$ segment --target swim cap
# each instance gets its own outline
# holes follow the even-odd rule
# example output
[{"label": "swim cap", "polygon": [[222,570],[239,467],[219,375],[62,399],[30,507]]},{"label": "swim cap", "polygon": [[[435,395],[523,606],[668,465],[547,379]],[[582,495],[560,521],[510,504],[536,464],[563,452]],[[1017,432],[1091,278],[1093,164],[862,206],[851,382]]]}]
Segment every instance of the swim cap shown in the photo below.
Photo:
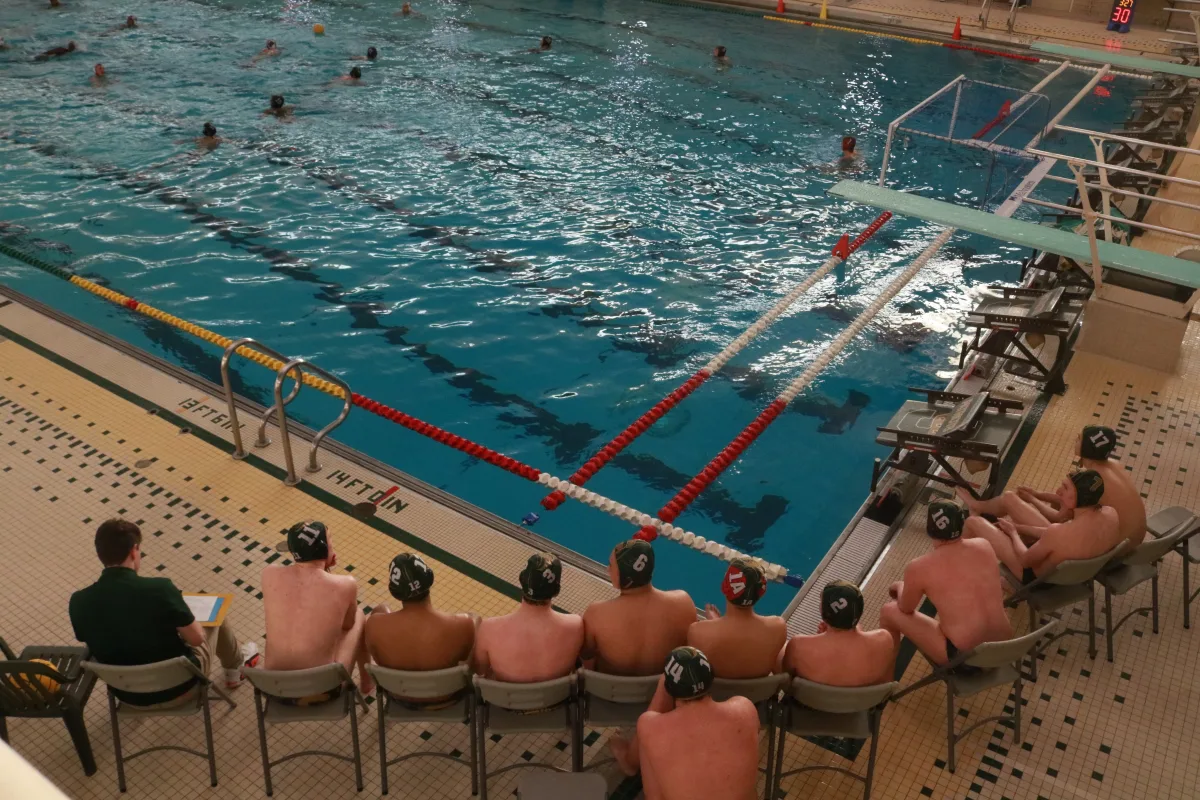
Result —
[{"label": "swim cap", "polygon": [[355,79],[360,79],[362,74],[361,69],[357,67],[353,67],[350,72],[350,76]]},{"label": "swim cap", "polygon": [[527,600],[537,603],[547,602],[559,594],[561,586],[562,565],[557,556],[549,553],[536,553],[529,557],[526,568],[521,572],[519,578],[523,596]]},{"label": "swim cap", "polygon": [[842,140],[842,150],[853,149],[856,145],[856,138],[852,136],[844,136]]},{"label": "swim cap", "polygon": [[284,96],[280,95],[272,95],[270,102],[272,108],[281,108],[285,104],[285,100]]},{"label": "swim cap", "polygon": [[831,627],[841,630],[851,630],[857,625],[864,609],[864,598],[858,587],[846,581],[836,580],[825,585],[822,590],[820,607],[822,619]]},{"label": "swim cap", "polygon": [[280,544],[276,549],[289,552],[293,560],[298,563],[310,562],[322,560],[328,558],[328,550],[327,529],[324,523],[317,521],[306,521],[297,523],[288,529],[286,542]]},{"label": "swim cap", "polygon": [[950,541],[955,540],[961,537],[965,519],[962,508],[952,501],[936,501],[928,506],[927,527],[928,535],[939,540]]},{"label": "swim cap", "polygon": [[651,582],[655,561],[654,551],[650,543],[642,540],[629,540],[618,544],[613,551],[613,556],[617,569],[621,589],[630,589],[642,587]]},{"label": "swim cap", "polygon": [[389,572],[389,590],[393,597],[404,602],[424,599],[428,594],[434,582],[434,573],[420,556],[407,552],[399,555],[392,560]]},{"label": "swim cap", "polygon": [[701,697],[710,691],[714,675],[712,667],[704,654],[694,647],[685,646],[674,649],[670,654],[664,667],[665,687],[667,691],[673,698],[689,700]]},{"label": "swim cap", "polygon": [[372,46],[367,49],[367,58],[372,60],[376,58],[378,53],[376,47]]},{"label": "swim cap", "polygon": [[722,592],[729,602],[739,607],[752,607],[766,591],[766,581],[760,568],[748,558],[740,557],[732,560],[722,581]]},{"label": "swim cap", "polygon": [[1098,505],[1104,493],[1104,482],[1100,474],[1094,470],[1081,470],[1071,474],[1070,479],[1074,485],[1077,493],[1076,507],[1088,507]]},{"label": "swim cap", "polygon": [[276,47],[276,43],[275,40],[267,40],[266,45],[266,49],[271,49]]},{"label": "swim cap", "polygon": [[203,128],[203,135],[207,137],[215,137],[217,133],[217,130],[214,125],[210,122],[206,122]]},{"label": "swim cap", "polygon": [[1115,431],[1110,427],[1089,425],[1084,427],[1081,435],[1080,456],[1085,459],[1096,460],[1106,460],[1112,453],[1117,443],[1117,436]]}]

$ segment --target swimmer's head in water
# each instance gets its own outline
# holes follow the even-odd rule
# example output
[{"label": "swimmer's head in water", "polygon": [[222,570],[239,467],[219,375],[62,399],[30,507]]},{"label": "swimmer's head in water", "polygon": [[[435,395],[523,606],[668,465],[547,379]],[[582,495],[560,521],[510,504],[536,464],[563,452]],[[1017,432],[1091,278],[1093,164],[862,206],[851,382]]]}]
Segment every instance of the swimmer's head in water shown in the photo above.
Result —
[{"label": "swimmer's head in water", "polygon": [[131,15],[127,16],[126,23],[127,28],[133,28],[137,27],[137,22],[136,17]]},{"label": "swimmer's head in water", "polygon": [[552,38],[549,36],[543,36],[540,41],[540,45],[543,50],[551,49],[552,45]]},{"label": "swimmer's head in water", "polygon": [[72,51],[76,50],[76,45],[74,41],[69,41],[67,47],[68,51]]},{"label": "swimmer's head in water", "polygon": [[856,147],[856,138],[852,136],[844,136],[842,140],[842,149],[844,153],[853,153]]},{"label": "swimmer's head in water", "polygon": [[282,109],[285,104],[285,98],[281,95],[273,95],[270,100],[271,109],[277,110]]},{"label": "swimmer's head in water", "polygon": [[715,58],[725,58],[727,51],[725,46],[716,46],[714,49],[713,54]]},{"label": "swimmer's head in water", "polygon": [[353,67],[350,72],[349,75],[351,78],[356,80],[361,78],[362,74],[360,67]]},{"label": "swimmer's head in water", "polygon": [[211,138],[217,136],[217,130],[215,126],[210,122],[206,122],[203,127],[203,136]]},{"label": "swimmer's head in water", "polygon": [[411,14],[411,7],[410,3],[406,2],[402,6],[401,10],[403,14]]},{"label": "swimmer's head in water", "polygon": [[962,508],[952,501],[937,501],[929,505],[927,517],[927,532],[930,537],[944,541],[952,541],[961,537],[965,520]]},{"label": "swimmer's head in water", "polygon": [[275,40],[267,40],[265,47],[265,49],[270,50],[276,49],[276,44]]},{"label": "swimmer's head in water", "polygon": [[[1094,470],[1080,470],[1070,475],[1069,480],[1074,487],[1075,499],[1074,508],[1085,508],[1099,505],[1104,492],[1104,482],[1102,476]],[[1069,501],[1065,504],[1069,505]]]},{"label": "swimmer's head in water", "polygon": [[374,60],[377,58],[378,52],[376,47],[373,46],[368,48],[367,53],[367,58],[370,60]]},{"label": "swimmer's head in water", "polygon": [[103,65],[98,63],[94,67],[94,73],[96,77],[104,77],[105,71]]},{"label": "swimmer's head in water", "polygon": [[864,609],[864,598],[858,587],[846,581],[836,580],[825,585],[822,590],[820,605],[822,619],[828,626],[840,630],[853,630],[857,625]]}]

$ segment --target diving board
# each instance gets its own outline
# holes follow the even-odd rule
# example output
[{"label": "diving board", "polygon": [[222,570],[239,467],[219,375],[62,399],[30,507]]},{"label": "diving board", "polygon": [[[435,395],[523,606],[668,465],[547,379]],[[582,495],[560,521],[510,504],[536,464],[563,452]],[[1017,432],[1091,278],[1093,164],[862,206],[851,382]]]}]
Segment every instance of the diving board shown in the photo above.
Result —
[{"label": "diving board", "polygon": [[[832,195],[906,216],[915,217],[947,226],[1070,258],[1082,264],[1092,264],[1088,237],[1031,222],[1020,221],[950,203],[865,183],[842,180],[828,191]],[[1097,240],[1096,245],[1101,266],[1194,290],[1200,289],[1200,264],[1144,250]]]},{"label": "diving board", "polygon": [[1089,61],[1134,70],[1167,74],[1191,78],[1200,78],[1200,67],[1185,65],[1128,55],[1112,51],[1073,47],[1045,42],[1035,42],[1029,46],[1034,50],[1071,59]]}]

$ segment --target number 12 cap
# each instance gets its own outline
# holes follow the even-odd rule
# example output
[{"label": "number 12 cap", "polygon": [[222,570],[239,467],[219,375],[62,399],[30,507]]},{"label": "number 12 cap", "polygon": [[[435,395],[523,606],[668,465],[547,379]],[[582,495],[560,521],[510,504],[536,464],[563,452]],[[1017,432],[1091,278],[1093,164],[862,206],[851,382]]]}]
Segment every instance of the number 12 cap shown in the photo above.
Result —
[{"label": "number 12 cap", "polygon": [[399,555],[392,560],[389,572],[389,590],[393,597],[403,602],[422,598],[428,594],[434,582],[434,573],[420,556],[407,552]]},{"label": "number 12 cap", "polygon": [[299,563],[323,560],[327,558],[329,550],[326,525],[322,522],[316,521],[305,521],[296,523],[288,529],[286,542],[282,542],[275,548],[279,551],[290,553],[292,560]]}]

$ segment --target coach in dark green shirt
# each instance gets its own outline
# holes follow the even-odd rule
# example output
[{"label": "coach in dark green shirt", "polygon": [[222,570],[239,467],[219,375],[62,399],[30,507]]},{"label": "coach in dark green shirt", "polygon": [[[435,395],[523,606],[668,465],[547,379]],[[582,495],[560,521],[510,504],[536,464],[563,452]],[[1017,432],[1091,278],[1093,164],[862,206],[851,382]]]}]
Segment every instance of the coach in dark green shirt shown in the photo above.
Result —
[{"label": "coach in dark green shirt", "polygon": [[[73,594],[70,600],[69,612],[76,638],[87,645],[93,658],[102,663],[114,665],[143,665],[183,656],[202,666],[189,644],[200,648],[204,641],[203,631],[184,601],[180,590],[168,578],[147,578],[136,574],[141,562],[141,532],[132,522],[111,519],[99,526],[95,539],[97,553],[105,568],[94,584]],[[120,700],[136,705],[151,705],[173,700],[191,689],[197,682],[193,679],[170,689],[152,693],[132,693],[113,690]]]}]

